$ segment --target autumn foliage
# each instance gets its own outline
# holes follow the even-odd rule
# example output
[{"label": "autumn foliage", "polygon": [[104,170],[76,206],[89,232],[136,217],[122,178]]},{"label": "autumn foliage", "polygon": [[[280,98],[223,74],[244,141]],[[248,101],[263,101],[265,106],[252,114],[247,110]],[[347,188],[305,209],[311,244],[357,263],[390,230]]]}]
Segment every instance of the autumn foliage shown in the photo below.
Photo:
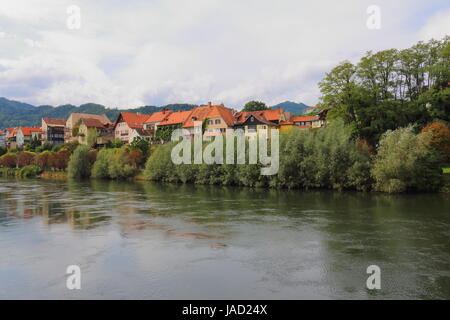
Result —
[{"label": "autumn foliage", "polygon": [[8,153],[0,157],[0,165],[1,167],[10,168],[16,168],[17,164],[17,155],[13,153]]},{"label": "autumn foliage", "polygon": [[0,167],[11,168],[21,168],[29,166],[35,165],[39,167],[43,170],[64,170],[67,168],[69,159],[71,154],[69,150],[64,148],[57,152],[45,151],[37,154],[32,152],[24,151],[17,154],[11,153],[6,154],[0,158]]},{"label": "autumn foliage", "polygon": [[33,153],[24,151],[24,152],[19,153],[17,157],[17,166],[20,168],[30,165],[34,164],[35,156],[35,154]]},{"label": "autumn foliage", "polygon": [[435,122],[430,124],[423,128],[421,134],[424,135],[428,134],[429,144],[435,149],[441,152],[448,159],[450,159],[450,130],[448,126],[442,122]]}]

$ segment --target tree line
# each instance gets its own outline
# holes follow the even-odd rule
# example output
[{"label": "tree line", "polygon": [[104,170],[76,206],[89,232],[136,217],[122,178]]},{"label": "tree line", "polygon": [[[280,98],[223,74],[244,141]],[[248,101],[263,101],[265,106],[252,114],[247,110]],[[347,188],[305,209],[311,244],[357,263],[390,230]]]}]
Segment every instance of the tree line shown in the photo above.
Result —
[{"label": "tree line", "polygon": [[392,49],[375,52],[368,51],[356,65],[348,61],[344,61],[331,70],[319,84],[322,95],[320,103],[324,106],[332,106],[328,114],[329,119],[338,118],[343,119],[346,124],[352,127],[355,135],[366,140],[372,145],[376,145],[384,132],[412,124],[417,132],[424,126],[433,121],[442,121],[447,124],[450,120],[450,37],[447,36],[441,40],[431,40],[427,42],[419,42],[411,47],[402,50]]}]

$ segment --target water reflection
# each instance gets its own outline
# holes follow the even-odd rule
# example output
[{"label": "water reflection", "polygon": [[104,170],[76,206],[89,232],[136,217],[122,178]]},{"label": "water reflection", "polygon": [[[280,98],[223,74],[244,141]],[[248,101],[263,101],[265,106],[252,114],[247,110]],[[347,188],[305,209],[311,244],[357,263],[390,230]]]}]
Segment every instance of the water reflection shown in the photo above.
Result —
[{"label": "water reflection", "polygon": [[[9,252],[8,259],[0,261],[0,278],[6,285],[0,288],[0,298],[23,293],[29,284],[24,279],[31,277],[36,284],[36,291],[28,290],[30,297],[77,297],[63,289],[60,273],[50,274],[48,270],[64,270],[64,265],[75,259],[83,266],[93,283],[108,289],[107,293],[86,288],[83,298],[288,298],[450,298],[450,201],[448,195],[434,194],[392,195],[350,192],[273,190],[92,180],[83,181],[0,180],[0,251]],[[372,263],[382,267],[382,291],[370,291],[365,288],[366,275],[365,270]],[[24,274],[11,276],[11,269]],[[118,271],[122,280],[114,278]]]}]

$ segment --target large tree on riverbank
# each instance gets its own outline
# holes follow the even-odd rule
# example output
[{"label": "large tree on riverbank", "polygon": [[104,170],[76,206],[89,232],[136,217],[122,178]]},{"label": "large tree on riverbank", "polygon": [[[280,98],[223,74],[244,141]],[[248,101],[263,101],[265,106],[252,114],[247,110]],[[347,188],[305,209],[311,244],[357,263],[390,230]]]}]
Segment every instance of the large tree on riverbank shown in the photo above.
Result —
[{"label": "large tree on riverbank", "polygon": [[322,104],[335,106],[329,113],[330,119],[340,118],[353,127],[357,135],[375,144],[386,130],[399,128],[412,124],[422,127],[432,120],[450,122],[450,37],[448,36],[440,41],[432,40],[425,43],[420,42],[410,48],[402,50],[392,49],[380,51],[375,53],[369,52],[356,64],[346,61],[341,63],[330,71],[319,84],[322,95]]}]

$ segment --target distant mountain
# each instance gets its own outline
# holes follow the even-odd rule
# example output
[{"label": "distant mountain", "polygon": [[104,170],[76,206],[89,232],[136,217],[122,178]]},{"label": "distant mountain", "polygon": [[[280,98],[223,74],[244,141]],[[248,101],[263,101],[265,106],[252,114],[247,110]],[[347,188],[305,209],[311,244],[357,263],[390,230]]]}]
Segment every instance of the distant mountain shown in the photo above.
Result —
[{"label": "distant mountain", "polygon": [[128,109],[124,110],[120,109],[111,109],[99,104],[89,103],[78,106],[68,104],[55,107],[48,105],[34,106],[30,104],[15,101],[4,98],[0,98],[0,128],[4,128],[22,126],[40,126],[42,117],[59,118],[63,118],[67,119],[70,114],[76,112],[81,113],[104,114],[112,121],[116,120],[120,112],[138,112],[146,114],[150,114],[159,111],[163,108],[170,109],[174,111],[183,110],[190,110],[198,105],[191,104],[171,104],[160,107],[154,106],[144,106],[132,109]]},{"label": "distant mountain", "polygon": [[300,102],[301,103],[298,103],[290,101],[287,101],[280,103],[271,107],[272,109],[276,109],[280,106],[283,110],[291,112],[293,114],[303,114],[304,110],[309,107],[305,104]]}]

